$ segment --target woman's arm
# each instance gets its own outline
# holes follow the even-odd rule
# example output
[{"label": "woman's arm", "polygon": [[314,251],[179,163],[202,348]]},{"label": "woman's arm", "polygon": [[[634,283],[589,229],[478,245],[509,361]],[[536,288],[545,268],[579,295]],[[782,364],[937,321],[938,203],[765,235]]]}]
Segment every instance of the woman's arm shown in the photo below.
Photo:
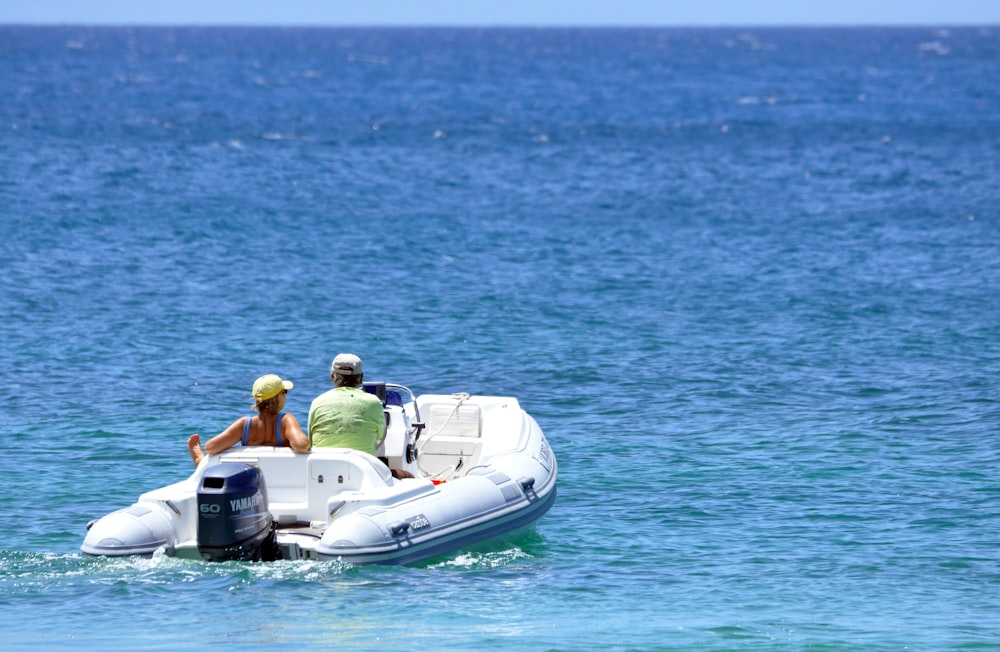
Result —
[{"label": "woman's arm", "polygon": [[235,421],[221,433],[208,441],[204,447],[206,452],[213,455],[218,454],[226,450],[241,440],[243,427],[246,421],[249,417],[241,417]]},{"label": "woman's arm", "polygon": [[308,438],[302,430],[299,423],[294,415],[290,413],[286,413],[281,425],[282,435],[288,441],[290,446],[294,451],[303,453],[310,451],[310,443]]}]

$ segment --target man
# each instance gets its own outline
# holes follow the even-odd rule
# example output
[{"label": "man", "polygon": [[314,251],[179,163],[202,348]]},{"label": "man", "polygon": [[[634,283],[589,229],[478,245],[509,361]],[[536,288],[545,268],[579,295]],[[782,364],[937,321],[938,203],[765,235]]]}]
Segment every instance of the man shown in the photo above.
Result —
[{"label": "man", "polygon": [[335,387],[315,398],[310,407],[308,418],[308,431],[311,444],[316,447],[340,447],[356,449],[375,455],[377,444],[385,435],[385,420],[382,403],[375,395],[365,392],[361,387],[363,380],[363,368],[361,359],[352,353],[341,353],[334,358],[329,375]]},{"label": "man", "polygon": [[[342,447],[360,450],[376,456],[378,442],[385,437],[386,423],[381,399],[362,390],[363,376],[362,360],[357,356],[349,353],[341,353],[334,358],[330,374],[335,388],[315,398],[311,405],[308,418],[309,441],[315,447]],[[414,478],[411,473],[402,469],[391,469],[392,476],[398,479]],[[378,458],[388,466],[387,458]]]}]

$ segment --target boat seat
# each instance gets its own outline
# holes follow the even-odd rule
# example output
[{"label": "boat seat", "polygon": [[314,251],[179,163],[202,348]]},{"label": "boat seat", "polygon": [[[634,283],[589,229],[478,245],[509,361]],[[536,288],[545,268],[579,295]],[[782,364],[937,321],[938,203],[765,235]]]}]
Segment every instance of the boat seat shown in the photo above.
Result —
[{"label": "boat seat", "polygon": [[266,452],[280,450],[273,447],[237,447],[221,454],[220,461],[244,463],[261,468],[263,473],[269,502],[286,502],[302,495],[305,485],[307,457],[298,455],[267,455]]},{"label": "boat seat", "polygon": [[[360,491],[377,481],[383,465],[372,457],[359,451],[344,450],[347,456],[334,458],[310,454],[292,454],[288,451],[278,455],[261,455],[253,449],[238,449],[222,454],[223,461],[240,462],[260,467],[263,471],[267,492],[269,509],[280,524],[300,522],[320,521],[325,522],[329,516],[326,511],[328,499],[338,493]],[[382,482],[391,477],[386,467]],[[277,450],[269,447],[260,450]]]},{"label": "boat seat", "polygon": [[432,438],[439,436],[450,437],[481,437],[482,427],[482,412],[480,406],[474,404],[439,403],[430,405],[425,409],[426,419],[425,435]]},{"label": "boat seat", "polygon": [[425,434],[419,441],[419,467],[425,473],[432,475],[443,473],[452,473],[473,467],[478,463],[482,450],[482,412],[479,405],[464,403],[435,403],[425,407],[426,421]]}]

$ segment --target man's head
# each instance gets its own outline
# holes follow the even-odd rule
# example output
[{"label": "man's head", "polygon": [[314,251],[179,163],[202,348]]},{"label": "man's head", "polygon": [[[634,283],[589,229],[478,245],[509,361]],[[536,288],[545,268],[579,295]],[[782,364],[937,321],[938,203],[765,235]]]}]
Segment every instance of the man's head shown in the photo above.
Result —
[{"label": "man's head", "polygon": [[344,386],[351,387],[356,387],[361,385],[363,380],[363,368],[361,359],[356,355],[348,353],[340,353],[334,359],[331,365],[330,374],[335,386],[340,387]]}]

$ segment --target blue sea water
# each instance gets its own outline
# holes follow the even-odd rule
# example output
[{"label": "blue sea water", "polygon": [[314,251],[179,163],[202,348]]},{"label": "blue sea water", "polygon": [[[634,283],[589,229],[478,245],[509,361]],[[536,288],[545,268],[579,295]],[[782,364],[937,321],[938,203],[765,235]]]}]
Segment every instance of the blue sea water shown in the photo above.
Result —
[{"label": "blue sea water", "polygon": [[[0,26],[0,368],[3,372],[0,615],[4,649],[172,650],[224,645],[237,649],[656,650],[1000,650],[1000,29],[306,29],[22,27]],[[333,563],[212,564],[176,559],[95,559],[78,552],[88,522],[190,472],[186,436],[214,434],[247,410],[250,384],[261,373],[276,372],[296,381],[287,406],[303,418],[312,397],[328,388],[328,361],[340,350],[361,354],[369,378],[404,383],[417,392],[515,395],[544,429],[560,464],[559,499],[533,533],[411,567],[356,567]]]}]

